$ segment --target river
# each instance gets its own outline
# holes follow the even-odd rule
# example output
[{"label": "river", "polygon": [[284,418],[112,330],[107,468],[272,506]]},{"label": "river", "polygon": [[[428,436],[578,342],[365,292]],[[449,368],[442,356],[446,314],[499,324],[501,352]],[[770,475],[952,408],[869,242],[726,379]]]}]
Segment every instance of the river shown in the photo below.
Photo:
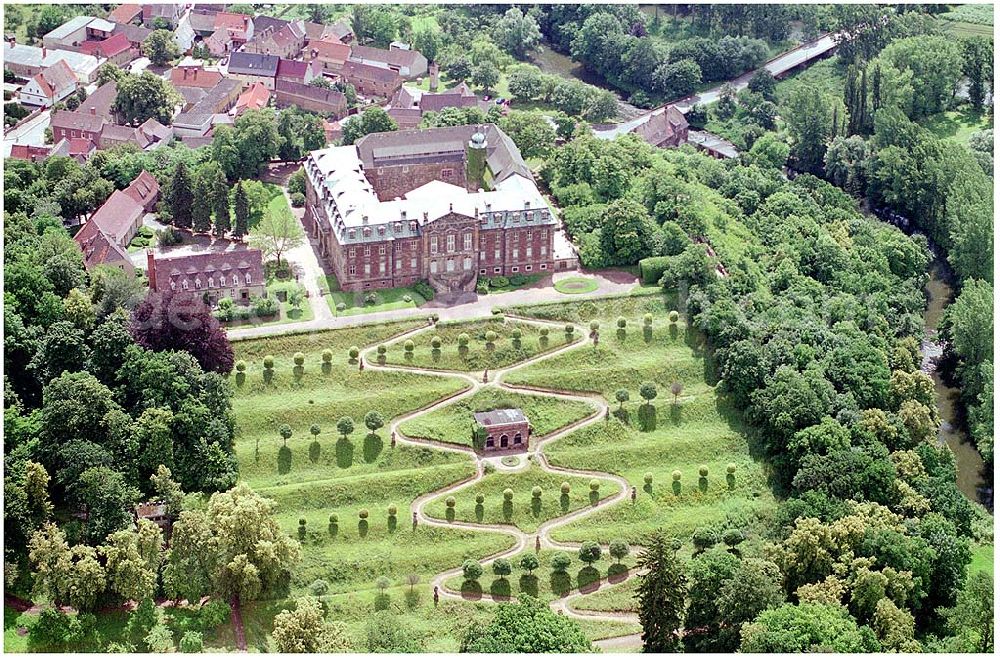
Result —
[{"label": "river", "polygon": [[959,417],[959,390],[947,385],[938,369],[938,358],[942,355],[943,345],[937,340],[937,328],[946,305],[952,301],[953,292],[949,279],[949,269],[938,260],[931,265],[930,278],[926,287],[928,302],[924,315],[925,336],[921,348],[923,359],[921,369],[933,378],[936,393],[937,407],[942,421],[939,430],[939,441],[946,443],[955,455],[957,470],[957,482],[960,489],[970,499],[982,503],[992,510],[992,490],[985,479],[984,462],[968,436],[961,428]]}]

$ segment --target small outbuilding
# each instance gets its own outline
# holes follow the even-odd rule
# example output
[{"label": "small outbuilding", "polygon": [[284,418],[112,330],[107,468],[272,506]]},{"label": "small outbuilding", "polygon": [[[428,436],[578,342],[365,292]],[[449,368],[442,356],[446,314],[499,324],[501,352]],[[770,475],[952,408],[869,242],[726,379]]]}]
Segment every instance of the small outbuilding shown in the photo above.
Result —
[{"label": "small outbuilding", "polygon": [[530,433],[530,423],[520,408],[508,408],[474,413],[474,417],[479,441],[478,445],[483,451],[488,452],[522,450],[528,448]]}]

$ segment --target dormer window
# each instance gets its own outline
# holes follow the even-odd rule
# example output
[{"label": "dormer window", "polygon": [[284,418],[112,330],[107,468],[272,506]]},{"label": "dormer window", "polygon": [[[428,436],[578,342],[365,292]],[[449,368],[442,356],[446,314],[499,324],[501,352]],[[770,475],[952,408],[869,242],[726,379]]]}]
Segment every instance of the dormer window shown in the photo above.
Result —
[{"label": "dormer window", "polygon": [[416,232],[417,228],[417,222],[415,221],[411,221],[409,225],[410,231],[412,232]]},{"label": "dormer window", "polygon": [[187,291],[189,288],[189,283],[187,279],[182,280],[182,286],[183,290]]},{"label": "dormer window", "polygon": [[202,287],[202,283],[200,279],[201,278],[196,278],[195,281],[195,287],[200,290]]},{"label": "dormer window", "polygon": [[385,234],[385,227],[383,226],[379,226],[378,228],[378,232],[380,236],[384,236]]},{"label": "dormer window", "polygon": [[349,239],[353,239],[356,237],[356,233],[354,229],[352,229],[348,231],[348,237]]},{"label": "dormer window", "polygon": [[366,238],[371,236],[371,231],[369,228],[365,228],[364,230],[363,228],[363,236],[366,237]]},{"label": "dormer window", "polygon": [[171,290],[176,290],[176,282],[172,280],[170,283]]},{"label": "dormer window", "polygon": [[394,232],[397,233],[401,232],[402,228],[402,226],[400,222],[396,222],[395,224],[394,222]]},{"label": "dormer window", "polygon": [[214,277],[209,277],[208,280],[208,287],[210,288],[214,288],[215,284]]},{"label": "dormer window", "polygon": [[248,272],[245,276],[245,280],[247,285],[250,285],[252,282],[252,275]]},{"label": "dormer window", "polygon": [[237,275],[233,273],[232,280],[232,285],[234,286],[238,286],[239,284],[239,280]]}]

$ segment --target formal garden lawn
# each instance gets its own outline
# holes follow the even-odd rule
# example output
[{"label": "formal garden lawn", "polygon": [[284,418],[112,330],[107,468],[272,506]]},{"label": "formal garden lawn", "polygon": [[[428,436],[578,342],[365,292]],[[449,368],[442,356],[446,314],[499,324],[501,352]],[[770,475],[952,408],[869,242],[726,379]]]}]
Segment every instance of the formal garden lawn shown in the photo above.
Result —
[{"label": "formal garden lawn", "polygon": [[948,111],[929,116],[920,123],[940,139],[955,141],[962,144],[968,144],[970,136],[974,133],[983,130],[987,130],[993,127],[992,119],[987,113],[977,112],[969,105],[960,110]]},{"label": "formal garden lawn", "polygon": [[[468,581],[460,574],[447,580],[446,584],[451,590],[460,591],[467,600],[477,600],[486,596],[497,598],[516,597],[525,593],[545,601],[550,601],[576,591],[587,592],[615,583],[625,581],[635,564],[634,558],[628,556],[619,563],[603,552],[600,560],[588,565],[580,561],[576,550],[542,550],[536,554],[533,548],[509,558],[512,566],[512,574],[503,578],[494,574],[491,566],[484,566],[484,574],[476,581]],[[570,566],[564,571],[555,571],[551,563],[554,555],[565,552],[571,559]],[[520,560],[527,553],[536,555],[540,566],[531,573],[520,567]]]},{"label": "formal garden lawn", "polygon": [[[479,371],[507,367],[530,359],[579,339],[579,333],[566,334],[561,326],[542,327],[538,325],[499,317],[469,322],[440,323],[433,329],[386,345],[386,355],[373,354],[368,356],[376,362],[448,371]],[[441,341],[440,349],[433,346],[435,337]],[[461,345],[464,338],[468,338],[468,345]],[[408,345],[412,345],[412,352],[405,350]],[[492,337],[490,332],[496,335],[491,343],[488,339]]]},{"label": "formal garden lawn", "polygon": [[319,276],[318,284],[332,312],[339,316],[357,315],[409,308],[415,308],[424,305],[428,300],[415,289],[411,287],[388,288],[361,292],[350,292],[341,290],[334,274]]},{"label": "formal garden lawn", "polygon": [[[659,526],[675,537],[687,539],[696,528],[756,513],[774,504],[762,466],[753,459],[736,414],[717,394],[711,376],[713,371],[700,338],[681,318],[675,326],[668,320],[673,298],[660,294],[574,303],[552,304],[518,310],[534,317],[599,323],[600,343],[512,372],[506,379],[511,383],[600,393],[616,408],[615,390],[628,389],[631,398],[610,421],[581,428],[544,449],[552,465],[614,473],[624,477],[637,489],[638,501],[619,503],[554,531],[553,538],[564,541],[609,540],[622,536],[634,544]],[[656,384],[658,396],[648,405],[639,395],[640,384],[649,381]],[[675,403],[670,387],[676,381],[683,385]],[[643,314],[652,313],[654,321],[648,330],[644,328]],[[617,317],[627,318],[623,337],[617,327]],[[708,478],[700,478],[700,467],[708,467]],[[674,483],[674,471],[680,471],[680,480]],[[731,475],[726,471],[731,464],[736,468]]]},{"label": "formal garden lawn", "polygon": [[[534,463],[527,468],[516,472],[494,471],[472,486],[461,490],[452,496],[441,496],[427,506],[426,511],[429,516],[450,521],[513,525],[525,532],[535,532],[541,523],[590,505],[594,505],[617,492],[615,485],[605,480],[599,480],[600,488],[594,493],[589,488],[590,478],[545,472]],[[563,494],[560,487],[564,482],[570,485],[569,494]],[[504,493],[509,488],[513,493],[513,499],[507,502]],[[447,498],[455,498],[455,508],[447,508]],[[541,488],[541,494],[537,499],[533,495],[534,486]],[[476,503],[479,495],[485,497],[482,504]]]},{"label": "formal garden lawn", "polygon": [[577,610],[599,612],[638,612],[638,607],[636,597],[638,583],[637,579],[633,578],[624,582],[608,586],[596,591],[574,599],[570,603],[570,607]]},{"label": "formal garden lawn", "polygon": [[580,277],[568,277],[555,282],[554,287],[557,291],[566,294],[581,294],[595,291],[599,287],[596,281],[592,278]]},{"label": "formal garden lawn", "polygon": [[408,420],[400,426],[400,430],[407,436],[463,445],[472,447],[473,413],[504,408],[521,408],[529,419],[532,429],[532,442],[595,413],[596,409],[592,404],[506,390],[495,387],[486,387],[469,396],[459,399],[453,403],[416,418]]}]

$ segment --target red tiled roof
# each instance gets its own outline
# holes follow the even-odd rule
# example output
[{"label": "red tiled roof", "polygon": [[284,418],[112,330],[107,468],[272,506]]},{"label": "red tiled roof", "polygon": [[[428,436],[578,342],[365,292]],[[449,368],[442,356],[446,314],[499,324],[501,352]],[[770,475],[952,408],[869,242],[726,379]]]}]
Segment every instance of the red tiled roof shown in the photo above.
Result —
[{"label": "red tiled roof", "polygon": [[277,77],[291,79],[297,81],[303,81],[308,70],[308,65],[306,62],[286,59],[280,59],[277,70]]},{"label": "red tiled roof", "polygon": [[60,128],[82,130],[87,132],[98,133],[102,130],[105,122],[104,118],[95,115],[65,110],[57,110],[53,115],[50,123],[53,128]]},{"label": "red tiled roof", "polygon": [[101,230],[93,220],[84,224],[73,238],[80,246],[85,258],[85,266],[89,269],[95,266],[105,264],[122,261],[130,262],[126,251],[115,242],[113,238]]},{"label": "red tiled roof", "polygon": [[270,92],[262,82],[254,82],[249,88],[240,95],[234,107],[234,114],[240,114],[246,110],[260,109],[266,107],[270,99]]},{"label": "red tiled roof", "polygon": [[220,29],[224,29],[235,32],[243,32],[247,29],[250,20],[249,16],[225,12],[219,12],[215,14],[214,26],[216,30]]},{"label": "red tiled roof", "polygon": [[345,61],[351,56],[351,46],[342,43],[322,40],[323,41],[312,41],[310,44],[310,49],[316,52],[318,56],[337,61]]},{"label": "red tiled roof", "polygon": [[51,148],[46,146],[39,146],[24,144],[16,144],[12,146],[9,157],[12,158],[33,161],[43,159],[49,155]]},{"label": "red tiled roof", "polygon": [[114,192],[108,199],[91,217],[88,223],[94,223],[102,232],[106,233],[115,240],[118,244],[122,244],[131,227],[137,222],[144,212],[144,208],[125,192],[119,190]]},{"label": "red tiled roof", "polygon": [[221,80],[223,76],[219,71],[207,71],[200,67],[189,66],[191,67],[177,67],[171,70],[170,75],[170,81],[176,87],[195,87],[209,89],[215,87]]},{"label": "red tiled roof", "polygon": [[155,178],[144,169],[139,174],[124,191],[130,197],[137,203],[145,207],[153,199],[158,195],[160,188]]},{"label": "red tiled roof", "polygon": [[131,44],[124,32],[121,32],[103,41],[91,40],[83,42],[80,46],[80,51],[86,54],[91,55],[108,58],[113,57],[129,49]]},{"label": "red tiled roof", "polygon": [[77,109],[77,112],[94,115],[103,118],[107,120],[111,120],[111,109],[117,97],[117,89],[115,81],[109,81],[97,89],[84,100]]},{"label": "red tiled roof", "polygon": [[69,86],[75,86],[77,81],[75,75],[68,65],[65,60],[59,60],[57,63],[41,71],[34,78],[39,87],[48,99],[54,100],[57,93],[65,89]]},{"label": "red tiled roof", "polygon": [[364,80],[372,80],[381,82],[394,83],[402,79],[399,73],[393,70],[356,62],[352,61],[346,61],[343,67],[343,73],[345,77],[353,77]]},{"label": "red tiled roof", "polygon": [[137,17],[142,14],[142,7],[137,4],[122,4],[108,14],[108,20],[117,23],[121,23],[125,24],[129,23]]},{"label": "red tiled roof", "polygon": [[86,138],[71,138],[69,141],[69,156],[87,156],[95,147],[94,142]]}]

